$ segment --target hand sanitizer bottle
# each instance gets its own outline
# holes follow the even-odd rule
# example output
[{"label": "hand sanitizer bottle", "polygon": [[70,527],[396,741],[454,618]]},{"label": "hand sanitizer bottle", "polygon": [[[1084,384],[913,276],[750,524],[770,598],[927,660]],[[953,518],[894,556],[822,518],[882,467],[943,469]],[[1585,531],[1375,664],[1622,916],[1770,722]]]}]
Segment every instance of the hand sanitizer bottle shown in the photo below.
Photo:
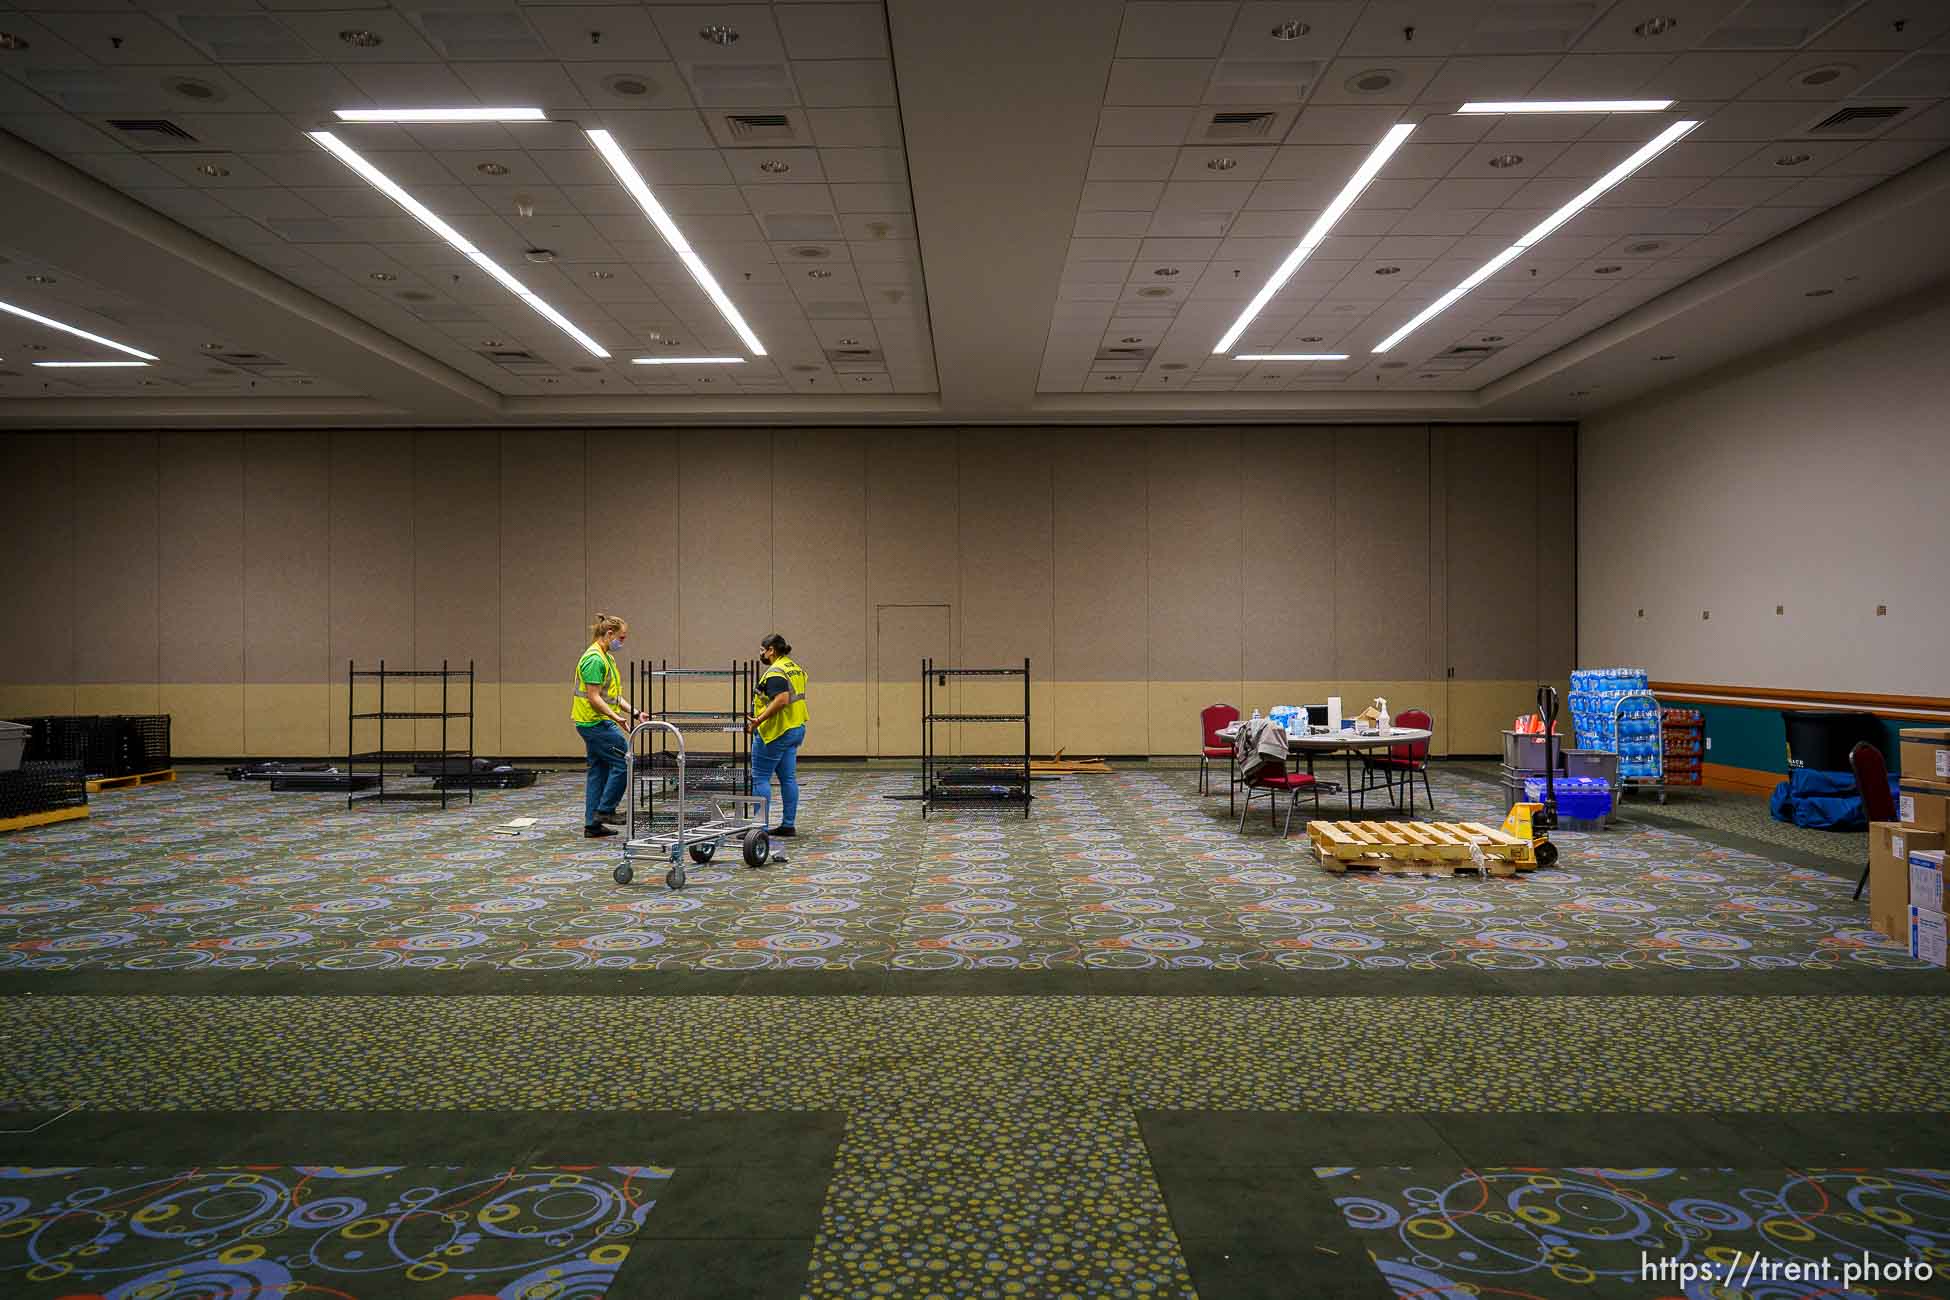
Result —
[{"label": "hand sanitizer bottle", "polygon": [[1386,733],[1391,730],[1392,722],[1385,697],[1377,697],[1376,706],[1378,711],[1377,728],[1379,732]]}]

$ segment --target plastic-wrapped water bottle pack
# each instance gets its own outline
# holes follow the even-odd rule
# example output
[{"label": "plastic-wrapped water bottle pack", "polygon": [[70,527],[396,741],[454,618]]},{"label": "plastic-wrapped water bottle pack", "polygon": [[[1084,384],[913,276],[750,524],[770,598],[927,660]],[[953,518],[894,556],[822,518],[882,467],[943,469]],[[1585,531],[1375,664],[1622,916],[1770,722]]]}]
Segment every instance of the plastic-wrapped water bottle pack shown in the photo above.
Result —
[{"label": "plastic-wrapped water bottle pack", "polygon": [[1660,721],[1657,705],[1647,701],[1635,701],[1619,709],[1619,700],[1648,691],[1647,671],[1636,668],[1603,668],[1573,670],[1569,700],[1578,747],[1617,753],[1620,759],[1618,772],[1621,778],[1651,778],[1659,775]]}]

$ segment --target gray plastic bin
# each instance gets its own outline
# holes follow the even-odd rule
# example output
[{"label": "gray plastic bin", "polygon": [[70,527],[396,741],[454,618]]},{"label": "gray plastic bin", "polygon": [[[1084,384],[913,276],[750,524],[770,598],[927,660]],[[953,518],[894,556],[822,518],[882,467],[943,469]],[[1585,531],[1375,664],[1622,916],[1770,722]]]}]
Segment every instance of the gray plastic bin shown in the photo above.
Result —
[{"label": "gray plastic bin", "polygon": [[32,732],[31,726],[14,722],[0,721],[0,771],[17,771],[21,768],[23,756]]}]

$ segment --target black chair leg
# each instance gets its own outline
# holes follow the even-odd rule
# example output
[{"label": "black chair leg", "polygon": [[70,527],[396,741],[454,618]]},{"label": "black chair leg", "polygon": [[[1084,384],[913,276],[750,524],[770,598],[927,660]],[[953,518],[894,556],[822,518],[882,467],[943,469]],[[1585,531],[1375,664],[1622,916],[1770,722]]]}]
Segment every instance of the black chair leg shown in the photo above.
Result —
[{"label": "black chair leg", "polygon": [[1425,762],[1421,771],[1422,779],[1428,807],[1433,812],[1435,808],[1432,791],[1429,783],[1428,768]]},{"label": "black chair leg", "polygon": [[1869,881],[1870,873],[1870,866],[1865,864],[1852,898],[1859,901],[1863,890]]}]

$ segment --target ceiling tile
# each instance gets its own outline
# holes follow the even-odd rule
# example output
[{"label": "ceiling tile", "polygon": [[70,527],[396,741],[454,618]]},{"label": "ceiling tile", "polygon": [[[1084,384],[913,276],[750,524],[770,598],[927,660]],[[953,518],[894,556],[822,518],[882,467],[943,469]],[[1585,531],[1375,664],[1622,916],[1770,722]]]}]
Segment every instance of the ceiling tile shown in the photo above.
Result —
[{"label": "ceiling tile", "polygon": [[1392,59],[1354,58],[1335,60],[1320,76],[1308,103],[1318,105],[1406,105],[1416,103],[1442,66],[1439,59]]},{"label": "ceiling tile", "polygon": [[825,109],[807,109],[806,116],[817,145],[823,148],[901,148],[903,143],[898,112],[890,108],[859,108]]},{"label": "ceiling tile", "polygon": [[857,59],[885,59],[889,55],[886,18],[879,4],[808,3],[782,6],[775,13],[789,56],[795,60]]},{"label": "ceiling tile", "polygon": [[1214,67],[1213,60],[1179,59],[1120,59],[1113,62],[1105,99],[1105,104],[1127,106],[1197,105],[1203,101]]},{"label": "ceiling tile", "polygon": [[1126,5],[1116,50],[1117,58],[1216,57],[1224,46],[1234,12],[1230,4],[1139,0]]},{"label": "ceiling tile", "polygon": [[1473,100],[1507,100],[1524,98],[1539,81],[1551,71],[1559,59],[1549,55],[1514,55],[1458,57],[1450,59],[1422,93],[1421,102],[1434,105],[1458,104]]},{"label": "ceiling tile", "polygon": [[1092,151],[1087,176],[1089,181],[1162,181],[1170,178],[1181,150],[1173,147],[1128,148],[1120,147],[1108,148],[1100,147]]},{"label": "ceiling tile", "polygon": [[1180,146],[1187,138],[1198,115],[1197,110],[1180,108],[1106,107],[1100,112],[1096,143],[1098,147]]},{"label": "ceiling tile", "polygon": [[793,74],[804,102],[810,107],[893,107],[898,101],[892,64],[885,60],[803,61],[794,65]]}]

